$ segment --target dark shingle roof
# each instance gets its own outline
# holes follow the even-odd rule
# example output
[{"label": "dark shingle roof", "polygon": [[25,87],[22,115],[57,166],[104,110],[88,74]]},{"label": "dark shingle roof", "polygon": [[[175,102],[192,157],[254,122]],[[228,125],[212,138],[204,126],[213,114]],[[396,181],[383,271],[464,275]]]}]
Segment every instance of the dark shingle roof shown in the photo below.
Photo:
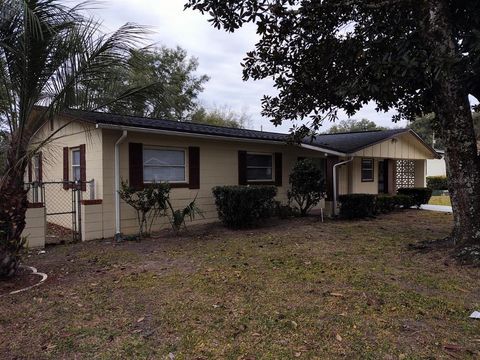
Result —
[{"label": "dark shingle roof", "polygon": [[335,150],[344,153],[353,153],[361,149],[376,143],[383,141],[392,137],[409,131],[409,129],[390,129],[388,130],[380,130],[356,132],[329,134],[324,134],[318,135],[313,139],[308,138],[304,139],[304,143]]},{"label": "dark shingle roof", "polygon": [[66,113],[78,119],[97,124],[101,124],[136,127],[190,133],[249,139],[274,141],[285,142],[288,138],[288,134],[258,131],[245,129],[240,129],[186,122],[131,116],[127,116],[115,114],[88,111],[72,110],[68,110]]},{"label": "dark shingle roof", "polygon": [[[290,139],[288,134],[242,129],[231,128],[186,122],[131,116],[89,111],[69,110],[65,114],[67,114],[79,120],[101,125],[110,125],[136,127],[151,129],[218,136],[245,139],[286,142]],[[389,130],[383,130],[330,134],[322,134],[318,135],[313,139],[309,137],[304,139],[301,143],[313,146],[342,153],[349,154],[371,145],[388,139],[396,135],[410,131],[409,129],[391,129]]]}]

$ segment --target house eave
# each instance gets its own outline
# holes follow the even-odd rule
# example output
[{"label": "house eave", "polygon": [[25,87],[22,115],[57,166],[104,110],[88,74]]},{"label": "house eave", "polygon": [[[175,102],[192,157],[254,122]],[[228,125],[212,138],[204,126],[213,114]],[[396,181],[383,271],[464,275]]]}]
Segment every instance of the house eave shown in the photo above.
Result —
[{"label": "house eave", "polygon": [[177,131],[171,130],[155,129],[132,126],[117,125],[97,123],[96,128],[102,129],[119,130],[121,131],[126,130],[130,132],[146,133],[153,134],[176,136],[209,139],[223,140],[241,142],[246,142],[268,144],[283,145],[287,145],[287,143],[282,141],[257,139],[225,136],[205,134]]}]

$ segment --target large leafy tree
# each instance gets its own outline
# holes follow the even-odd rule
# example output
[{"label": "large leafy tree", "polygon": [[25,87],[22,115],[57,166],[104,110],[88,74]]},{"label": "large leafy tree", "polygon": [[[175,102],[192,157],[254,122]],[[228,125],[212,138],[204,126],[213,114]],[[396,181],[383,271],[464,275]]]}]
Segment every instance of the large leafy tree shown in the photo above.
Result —
[{"label": "large leafy tree", "polygon": [[215,107],[211,109],[207,109],[204,107],[200,106],[193,112],[189,120],[194,123],[199,123],[211,125],[228,127],[235,128],[245,128],[250,120],[249,116],[244,112],[238,113],[226,107]]},{"label": "large leafy tree", "polygon": [[[142,96],[131,97],[128,102],[114,103],[107,107],[107,111],[127,115],[132,115],[177,120],[185,120],[197,107],[196,101],[205,83],[209,78],[205,75],[197,75],[198,61],[194,58],[189,58],[185,50],[179,47],[171,49],[166,47],[154,47],[135,50],[131,52],[128,58],[129,69],[119,65],[110,80],[107,96],[114,97],[132,87],[137,87],[147,83],[155,83]],[[103,79],[99,79],[95,84],[89,84],[89,92],[93,86],[97,93],[101,95],[105,91]]]},{"label": "large leafy tree", "polygon": [[317,129],[325,118],[335,119],[338,110],[342,110],[352,116],[369,101],[373,101],[379,111],[397,110],[394,120],[404,119],[414,120],[417,115],[434,112],[440,130],[438,135],[445,144],[448,178],[454,213],[454,228],[451,239],[461,244],[480,244],[480,164],[468,94],[480,99],[480,5],[478,1],[458,0],[243,0],[234,1],[189,0],[185,6],[210,14],[213,26],[233,32],[247,22],[255,22],[260,38],[253,51],[249,52],[244,62],[244,78],[262,79],[272,77],[278,92],[278,96],[264,96],[263,111],[276,125],[285,120],[295,120],[310,117],[312,127]]},{"label": "large leafy tree", "polygon": [[[144,35],[144,29],[128,23],[111,34],[102,33],[98,22],[84,15],[84,4],[74,7],[67,7],[54,0],[0,0],[0,93],[2,97],[0,104],[0,119],[3,126],[8,132],[5,154],[5,169],[0,178],[0,277],[10,276],[14,274],[19,262],[19,251],[22,245],[21,235],[24,228],[27,199],[23,184],[25,169],[35,151],[61,130],[54,131],[42,144],[33,144],[32,140],[36,132],[53,116],[67,108],[97,109],[117,101],[127,100],[131,96],[141,95],[142,91],[148,89],[148,85],[126,89],[112,98],[89,90],[89,85],[104,80],[104,88],[108,89],[113,72],[119,65],[129,69],[129,55]],[[40,109],[34,105],[44,105]]]},{"label": "large leafy tree", "polygon": [[370,120],[363,118],[365,119],[358,120],[352,119],[342,120],[337,123],[331,127],[328,131],[330,133],[353,132],[361,131],[384,130],[388,128],[379,126],[374,122]]}]

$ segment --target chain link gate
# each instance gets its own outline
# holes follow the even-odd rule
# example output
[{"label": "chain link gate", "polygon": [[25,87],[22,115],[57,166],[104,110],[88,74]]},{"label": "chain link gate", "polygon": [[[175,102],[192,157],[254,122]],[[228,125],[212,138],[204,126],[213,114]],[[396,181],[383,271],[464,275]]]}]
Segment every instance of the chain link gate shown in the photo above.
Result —
[{"label": "chain link gate", "polygon": [[29,202],[40,202],[44,204],[46,211],[46,221],[47,225],[46,234],[46,244],[54,244],[81,241],[81,223],[81,202],[84,196],[86,199],[92,198],[94,192],[93,188],[94,184],[93,180],[83,183],[79,181],[71,182],[59,181],[37,182],[25,184],[29,187],[28,198]]}]

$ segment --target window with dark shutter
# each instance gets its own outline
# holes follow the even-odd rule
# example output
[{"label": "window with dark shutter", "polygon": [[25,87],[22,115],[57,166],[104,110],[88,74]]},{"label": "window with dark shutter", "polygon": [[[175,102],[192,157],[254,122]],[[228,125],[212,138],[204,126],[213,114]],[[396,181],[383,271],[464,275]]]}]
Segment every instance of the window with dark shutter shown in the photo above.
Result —
[{"label": "window with dark shutter", "polygon": [[282,166],[283,161],[282,160],[282,153],[275,153],[275,185],[278,186],[282,186],[283,169]]},{"label": "window with dark shutter", "polygon": [[189,189],[199,189],[200,187],[200,147],[189,147]]},{"label": "window with dark shutter", "polygon": [[63,187],[65,190],[69,189],[69,148],[64,146],[63,151]]},{"label": "window with dark shutter", "polygon": [[245,151],[238,151],[238,181],[239,185],[247,185],[247,152]]},{"label": "window with dark shutter", "polygon": [[86,191],[86,148],[85,144],[83,144],[79,146],[80,154],[80,173],[81,189],[82,191]]},{"label": "window with dark shutter", "polygon": [[143,186],[143,145],[140,143],[129,143],[129,185],[136,189],[141,189]]}]

